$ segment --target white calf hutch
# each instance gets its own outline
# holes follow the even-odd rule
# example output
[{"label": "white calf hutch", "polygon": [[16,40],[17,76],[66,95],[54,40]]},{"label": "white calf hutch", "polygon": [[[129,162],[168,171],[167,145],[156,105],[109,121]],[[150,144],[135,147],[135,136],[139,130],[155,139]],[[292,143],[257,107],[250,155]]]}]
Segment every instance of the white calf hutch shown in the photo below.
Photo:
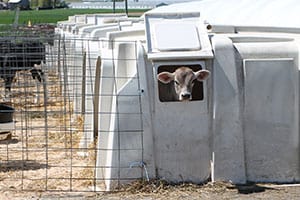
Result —
[{"label": "white calf hutch", "polygon": [[[92,84],[95,96],[85,101],[85,107],[91,112],[84,123],[93,123],[89,128],[96,137],[85,133],[91,138],[97,138],[96,175],[97,185],[100,189],[105,182],[105,190],[112,190],[122,184],[142,177],[146,179],[158,178],[173,182],[181,182],[230,181],[234,183],[259,182],[293,182],[300,181],[299,148],[299,38],[300,28],[299,24],[277,27],[264,21],[268,17],[259,16],[264,24],[256,24],[252,21],[244,26],[238,22],[231,24],[226,21],[218,21],[207,13],[202,16],[202,9],[222,4],[218,1],[211,5],[205,1],[174,5],[151,10],[138,19],[121,16],[111,16],[110,20],[92,20],[92,15],[84,22],[66,22],[60,22],[57,31],[63,36],[78,37],[74,45],[87,50],[87,43],[93,44],[92,72],[94,79],[85,81]],[[173,72],[179,66],[187,66],[194,70],[207,69],[212,73],[207,80],[194,86],[192,102],[164,101],[165,86],[158,82],[157,74],[163,71]],[[83,140],[82,145],[88,146],[92,140]],[[99,55],[101,62],[97,68],[96,59]],[[74,33],[69,32],[76,29]]]}]

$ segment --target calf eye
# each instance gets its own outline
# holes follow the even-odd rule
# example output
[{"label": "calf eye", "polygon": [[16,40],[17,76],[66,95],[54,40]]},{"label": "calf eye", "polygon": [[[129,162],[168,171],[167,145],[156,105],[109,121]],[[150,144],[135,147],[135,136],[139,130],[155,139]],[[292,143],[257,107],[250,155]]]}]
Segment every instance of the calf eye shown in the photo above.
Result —
[{"label": "calf eye", "polygon": [[179,82],[178,81],[174,81],[176,85],[179,85]]}]

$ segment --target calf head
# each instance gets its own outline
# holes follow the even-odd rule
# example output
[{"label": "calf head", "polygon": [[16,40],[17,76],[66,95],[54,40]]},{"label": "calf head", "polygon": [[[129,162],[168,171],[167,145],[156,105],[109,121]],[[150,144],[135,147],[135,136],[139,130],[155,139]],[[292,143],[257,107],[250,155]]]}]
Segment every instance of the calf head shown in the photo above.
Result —
[{"label": "calf head", "polygon": [[176,100],[183,101],[188,101],[192,100],[192,91],[195,81],[203,81],[207,79],[211,73],[207,70],[200,70],[195,72],[191,69],[187,67],[179,67],[179,68],[175,70],[176,71],[172,73],[168,72],[162,72],[157,75],[158,80],[163,83],[167,84],[173,81],[176,95]]}]

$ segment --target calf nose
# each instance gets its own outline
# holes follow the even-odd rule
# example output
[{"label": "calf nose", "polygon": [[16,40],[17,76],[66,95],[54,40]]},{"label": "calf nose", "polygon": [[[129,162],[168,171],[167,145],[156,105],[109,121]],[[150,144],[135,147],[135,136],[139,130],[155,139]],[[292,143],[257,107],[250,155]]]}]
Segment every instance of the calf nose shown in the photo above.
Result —
[{"label": "calf nose", "polygon": [[190,99],[191,95],[192,94],[186,93],[185,93],[181,95],[183,100],[185,100]]}]

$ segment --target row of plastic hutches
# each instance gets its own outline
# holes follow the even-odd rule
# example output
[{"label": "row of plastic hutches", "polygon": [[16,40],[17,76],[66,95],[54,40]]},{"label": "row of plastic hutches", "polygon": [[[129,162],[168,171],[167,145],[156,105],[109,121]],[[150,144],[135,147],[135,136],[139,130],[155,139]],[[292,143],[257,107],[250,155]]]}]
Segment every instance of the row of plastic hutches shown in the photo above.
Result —
[{"label": "row of plastic hutches", "polygon": [[[158,178],[173,182],[190,182],[201,183],[208,180],[217,181],[230,181],[234,183],[259,182],[296,182],[300,180],[299,139],[299,37],[300,29],[292,28],[243,26],[207,24],[196,10],[195,4],[190,3],[191,11],[180,12],[176,9],[160,8],[148,12],[139,20],[120,17],[114,18],[120,26],[118,30],[108,29],[115,27],[114,22],[110,25],[103,20],[103,28],[100,23],[95,30],[89,29],[85,36],[89,36],[91,41],[99,41],[101,44],[97,50],[101,60],[101,64],[99,78],[95,69],[94,83],[100,95],[97,109],[100,113],[91,116],[95,121],[93,133],[85,133],[85,137],[93,139],[92,135],[97,133],[97,164],[96,179],[99,183],[99,188],[104,181],[106,190],[112,190],[121,184],[143,177],[147,179]],[[165,100],[165,95],[171,91],[175,84],[169,84],[167,88],[156,79],[159,73],[165,71],[172,73],[180,66],[185,66],[195,70],[205,69],[210,71],[210,77],[195,88],[192,101]],[[93,35],[96,31],[100,38]],[[60,30],[62,34],[66,30]]]},{"label": "row of plastic hutches", "polygon": [[[114,27],[118,24],[118,31],[123,27],[128,26],[132,26],[134,22],[138,22],[141,21],[141,18],[129,18],[124,14],[89,14],[87,15],[81,15],[69,16],[68,21],[61,21],[57,23],[57,27],[56,32],[62,35],[69,35],[73,36],[77,35],[79,37],[83,37],[86,35],[91,38],[100,39],[98,38],[106,37],[105,32],[101,34],[101,30],[110,27]],[[109,31],[116,31],[116,29],[112,29]]]},{"label": "row of plastic hutches", "polygon": [[[95,77],[97,61],[99,56],[104,60],[107,59],[102,54],[102,50],[103,46],[109,45],[110,37],[114,37],[114,33],[122,33],[130,31],[139,32],[143,31],[141,22],[143,22],[141,18],[129,18],[123,14],[91,14],[89,15],[78,15],[72,16],[66,21],[58,22],[56,32],[59,35],[65,46],[64,48],[66,52],[66,72],[62,74],[62,80],[66,79],[68,87],[69,87],[67,91],[71,91],[72,95],[70,95],[73,101],[74,113],[83,113],[84,117],[84,138],[82,139],[81,146],[86,148],[94,139],[95,132],[94,129],[94,99]],[[83,75],[85,75],[85,78],[83,82]],[[77,119],[75,115],[73,119]]]}]

